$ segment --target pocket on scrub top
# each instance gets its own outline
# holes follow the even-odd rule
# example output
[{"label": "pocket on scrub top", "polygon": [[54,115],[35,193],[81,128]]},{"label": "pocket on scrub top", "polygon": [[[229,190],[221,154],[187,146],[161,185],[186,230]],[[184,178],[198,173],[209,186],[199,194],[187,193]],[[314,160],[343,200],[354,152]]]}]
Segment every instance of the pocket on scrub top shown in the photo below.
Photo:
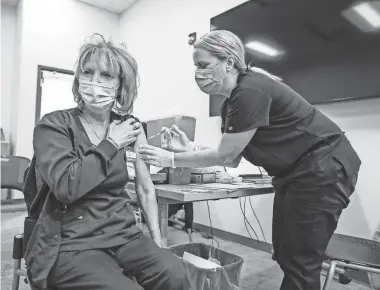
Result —
[{"label": "pocket on scrub top", "polygon": [[358,173],[361,165],[361,161],[359,157],[355,151],[346,137],[344,138],[337,147],[333,149],[332,156],[334,161],[338,163],[336,171],[343,170],[347,179],[352,181],[355,186]]}]

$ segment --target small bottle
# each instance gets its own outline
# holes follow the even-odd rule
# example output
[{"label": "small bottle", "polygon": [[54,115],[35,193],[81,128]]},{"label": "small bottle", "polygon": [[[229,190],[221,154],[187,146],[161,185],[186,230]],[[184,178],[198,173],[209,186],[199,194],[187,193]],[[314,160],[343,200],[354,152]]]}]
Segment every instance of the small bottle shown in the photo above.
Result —
[{"label": "small bottle", "polygon": [[160,137],[161,135],[161,148],[166,149],[167,149],[169,144],[168,145],[168,140],[165,136],[165,134],[161,134]]}]

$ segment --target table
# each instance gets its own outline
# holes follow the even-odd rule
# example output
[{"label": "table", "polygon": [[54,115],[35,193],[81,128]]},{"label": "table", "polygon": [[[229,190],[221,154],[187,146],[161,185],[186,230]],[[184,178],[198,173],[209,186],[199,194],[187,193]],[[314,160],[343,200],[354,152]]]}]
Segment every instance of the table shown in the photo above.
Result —
[{"label": "table", "polygon": [[[160,184],[155,184],[158,205],[160,229],[164,246],[167,246],[168,234],[168,208],[170,204],[174,204],[183,203],[204,201],[234,198],[249,196],[253,196],[274,193],[274,187],[270,184],[257,184],[251,183],[229,184],[210,183],[212,184],[196,184],[182,185]],[[135,186],[134,183],[128,183],[126,189],[131,190],[135,190]]]}]

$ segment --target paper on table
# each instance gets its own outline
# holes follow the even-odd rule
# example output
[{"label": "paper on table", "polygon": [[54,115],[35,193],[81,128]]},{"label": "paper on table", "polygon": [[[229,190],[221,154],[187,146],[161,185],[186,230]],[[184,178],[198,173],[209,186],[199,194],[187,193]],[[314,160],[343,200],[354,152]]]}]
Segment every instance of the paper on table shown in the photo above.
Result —
[{"label": "paper on table", "polygon": [[214,269],[220,267],[220,265],[192,254],[187,252],[184,252],[183,259],[191,263],[197,267],[199,268],[208,269]]},{"label": "paper on table", "polygon": [[241,182],[243,183],[234,183],[230,184],[224,183],[216,183],[206,184],[202,184],[202,187],[212,189],[226,190],[231,191],[235,191],[239,189],[250,188],[256,188],[257,186],[256,184],[252,183],[245,183]]}]

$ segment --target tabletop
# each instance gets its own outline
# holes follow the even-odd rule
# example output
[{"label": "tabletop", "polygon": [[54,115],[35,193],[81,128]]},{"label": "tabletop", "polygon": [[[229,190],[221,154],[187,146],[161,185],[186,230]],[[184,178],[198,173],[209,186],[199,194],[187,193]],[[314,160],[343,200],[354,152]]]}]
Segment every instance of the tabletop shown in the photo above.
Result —
[{"label": "tabletop", "polygon": [[[248,196],[260,195],[274,193],[274,188],[270,183],[262,184],[249,183],[241,182],[243,183],[227,184],[218,183],[200,184],[174,185],[170,184],[155,184],[156,192],[157,197],[170,199],[185,202],[192,202],[206,200],[211,200],[233,198]],[[134,183],[128,183],[126,189],[133,190],[135,189]]]}]

